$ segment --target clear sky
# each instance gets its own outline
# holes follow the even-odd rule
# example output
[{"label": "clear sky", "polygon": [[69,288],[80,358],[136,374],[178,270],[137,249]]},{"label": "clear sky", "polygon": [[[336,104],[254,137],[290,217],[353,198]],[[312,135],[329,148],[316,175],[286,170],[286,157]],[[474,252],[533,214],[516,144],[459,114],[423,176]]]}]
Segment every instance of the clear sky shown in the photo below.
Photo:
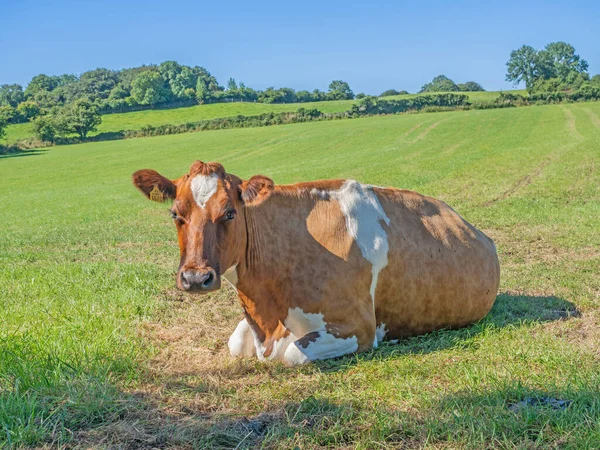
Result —
[{"label": "clear sky", "polygon": [[185,64],[205,66],[224,86],[230,76],[256,89],[287,86],[297,89],[325,89],[332,79],[347,80],[354,91],[375,94],[390,88],[416,91],[426,82],[441,72],[458,82],[475,80],[489,90],[510,89],[512,84],[505,82],[505,64],[511,51],[525,43],[539,49],[549,42],[562,40],[573,44],[580,55],[589,62],[591,74],[600,73],[600,0],[526,1],[368,1],[264,1],[112,0],[93,1],[79,0],[0,0],[0,84],[17,82],[24,85],[36,74],[80,73],[99,67],[115,69],[172,60]]}]

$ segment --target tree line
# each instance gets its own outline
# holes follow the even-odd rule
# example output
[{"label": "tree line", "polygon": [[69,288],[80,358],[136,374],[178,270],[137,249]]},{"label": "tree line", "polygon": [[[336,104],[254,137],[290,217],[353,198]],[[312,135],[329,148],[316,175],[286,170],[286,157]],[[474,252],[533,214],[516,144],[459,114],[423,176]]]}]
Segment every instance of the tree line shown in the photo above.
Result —
[{"label": "tree line", "polygon": [[[203,67],[182,65],[174,61],[166,61],[157,65],[147,65],[119,70],[100,68],[88,71],[80,75],[68,74],[53,76],[42,74],[34,76],[24,89],[20,84],[7,84],[0,86],[0,123],[23,123],[44,116],[53,118],[55,133],[87,133],[88,126],[74,125],[73,117],[77,116],[77,111],[95,111],[102,114],[160,107],[174,107],[217,102],[231,102],[238,101],[272,103],[296,103],[354,99],[367,97],[362,93],[355,96],[348,83],[342,80],[332,80],[327,91],[315,90],[296,90],[286,87],[278,88],[270,87],[264,90],[256,90],[230,77],[225,87],[221,86],[213,75]],[[427,85],[427,92],[469,90],[483,90],[479,84],[472,82],[457,85],[442,75],[449,83],[436,83],[436,79]],[[382,93],[381,97],[395,95],[409,94],[404,90],[389,89]],[[40,121],[38,128],[47,130],[50,119]]]},{"label": "tree line", "polygon": [[73,104],[81,100],[87,101],[101,113],[124,112],[161,106],[182,106],[206,103],[232,101],[242,101],[272,103],[286,103],[354,99],[354,94],[347,82],[340,80],[331,81],[327,92],[316,89],[311,92],[305,90],[299,91],[289,88],[278,88],[270,87],[264,90],[255,90],[231,78],[225,88],[205,69],[198,66],[192,67],[180,64],[174,61],[167,61],[157,65],[150,65],[120,70],[113,70],[101,68],[85,72],[79,76],[71,74],[52,76],[42,74],[34,76],[24,90],[19,84],[7,84],[0,86],[0,117],[9,123],[25,122],[49,113],[55,108]]}]

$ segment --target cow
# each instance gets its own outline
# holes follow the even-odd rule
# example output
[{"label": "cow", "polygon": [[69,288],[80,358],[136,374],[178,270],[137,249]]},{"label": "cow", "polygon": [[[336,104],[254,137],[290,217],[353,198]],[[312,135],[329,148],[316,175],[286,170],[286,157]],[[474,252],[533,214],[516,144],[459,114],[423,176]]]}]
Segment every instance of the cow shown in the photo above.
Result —
[{"label": "cow", "polygon": [[268,176],[256,175],[246,180],[227,172],[221,163],[196,161],[185,176],[172,180],[146,168],[133,174],[133,184],[148,198],[159,201],[172,200],[171,215],[177,229],[180,257],[176,281],[177,287],[187,292],[206,293],[220,289],[224,277],[235,287],[244,315],[227,343],[232,356],[255,357],[262,361],[279,360],[292,366],[376,348],[383,340],[394,340],[442,329],[454,329],[468,325],[484,317],[491,309],[499,288],[500,269],[496,248],[492,240],[465,220],[444,202],[412,191],[380,187],[342,179],[305,182],[277,186]]}]

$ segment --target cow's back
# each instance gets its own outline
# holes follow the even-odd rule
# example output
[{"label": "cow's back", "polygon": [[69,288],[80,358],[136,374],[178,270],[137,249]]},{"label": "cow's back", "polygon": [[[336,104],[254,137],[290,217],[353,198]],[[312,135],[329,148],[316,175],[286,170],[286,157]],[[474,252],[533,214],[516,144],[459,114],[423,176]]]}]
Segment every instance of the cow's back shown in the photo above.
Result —
[{"label": "cow's back", "polygon": [[388,263],[381,272],[376,291],[376,320],[380,330],[385,327],[387,339],[420,334],[442,328],[457,328],[478,320],[488,313],[494,302],[499,284],[499,265],[495,246],[492,240],[463,219],[451,208],[441,201],[410,191],[391,189],[373,188],[389,220],[386,230],[388,239]]}]

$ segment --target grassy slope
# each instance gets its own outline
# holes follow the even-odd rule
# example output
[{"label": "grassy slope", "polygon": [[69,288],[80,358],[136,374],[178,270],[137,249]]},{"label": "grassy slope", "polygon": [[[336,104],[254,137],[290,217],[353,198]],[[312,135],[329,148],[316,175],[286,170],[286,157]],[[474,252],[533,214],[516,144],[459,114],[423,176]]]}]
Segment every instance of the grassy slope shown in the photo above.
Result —
[{"label": "grassy slope", "polygon": [[[26,156],[0,159],[0,190],[11,194],[2,198],[3,226],[0,232],[0,413],[0,439],[15,444],[74,439],[82,445],[185,445],[234,447],[245,438],[242,447],[261,442],[267,447],[320,446],[467,448],[592,448],[600,442],[600,280],[600,153],[600,102],[569,105],[395,116],[261,128],[220,131],[59,147]],[[196,158],[221,161],[228,170],[246,178],[260,172],[282,183],[321,178],[352,177],[371,183],[404,187],[442,198],[497,241],[502,263],[501,294],[490,316],[470,328],[411,339],[367,353],[297,369],[228,358],[225,342],[242,314],[229,289],[205,298],[190,297],[172,289],[178,258],[174,229],[165,206],[147,201],[129,184],[131,171],[150,166],[171,177],[179,176]],[[548,396],[574,401],[565,411],[534,405],[512,413],[507,405],[532,396]],[[583,316],[559,321],[576,306]]]},{"label": "grassy slope", "polygon": [[[104,115],[102,124],[98,127],[98,131],[92,134],[130,129],[136,130],[148,125],[157,126],[167,124],[178,124],[216,118],[240,115],[255,115],[272,112],[295,111],[301,107],[309,109],[316,108],[324,113],[345,111],[355,102],[351,101],[334,101],[288,104],[237,103],[221,103],[172,109],[152,110],[118,114],[112,114]],[[7,128],[6,142],[13,142],[33,136],[32,126],[29,122],[24,124],[12,125]],[[472,100],[481,101],[492,101],[498,96],[499,92],[472,92],[467,93]],[[387,97],[390,98],[411,98],[418,95],[414,95]]]}]

